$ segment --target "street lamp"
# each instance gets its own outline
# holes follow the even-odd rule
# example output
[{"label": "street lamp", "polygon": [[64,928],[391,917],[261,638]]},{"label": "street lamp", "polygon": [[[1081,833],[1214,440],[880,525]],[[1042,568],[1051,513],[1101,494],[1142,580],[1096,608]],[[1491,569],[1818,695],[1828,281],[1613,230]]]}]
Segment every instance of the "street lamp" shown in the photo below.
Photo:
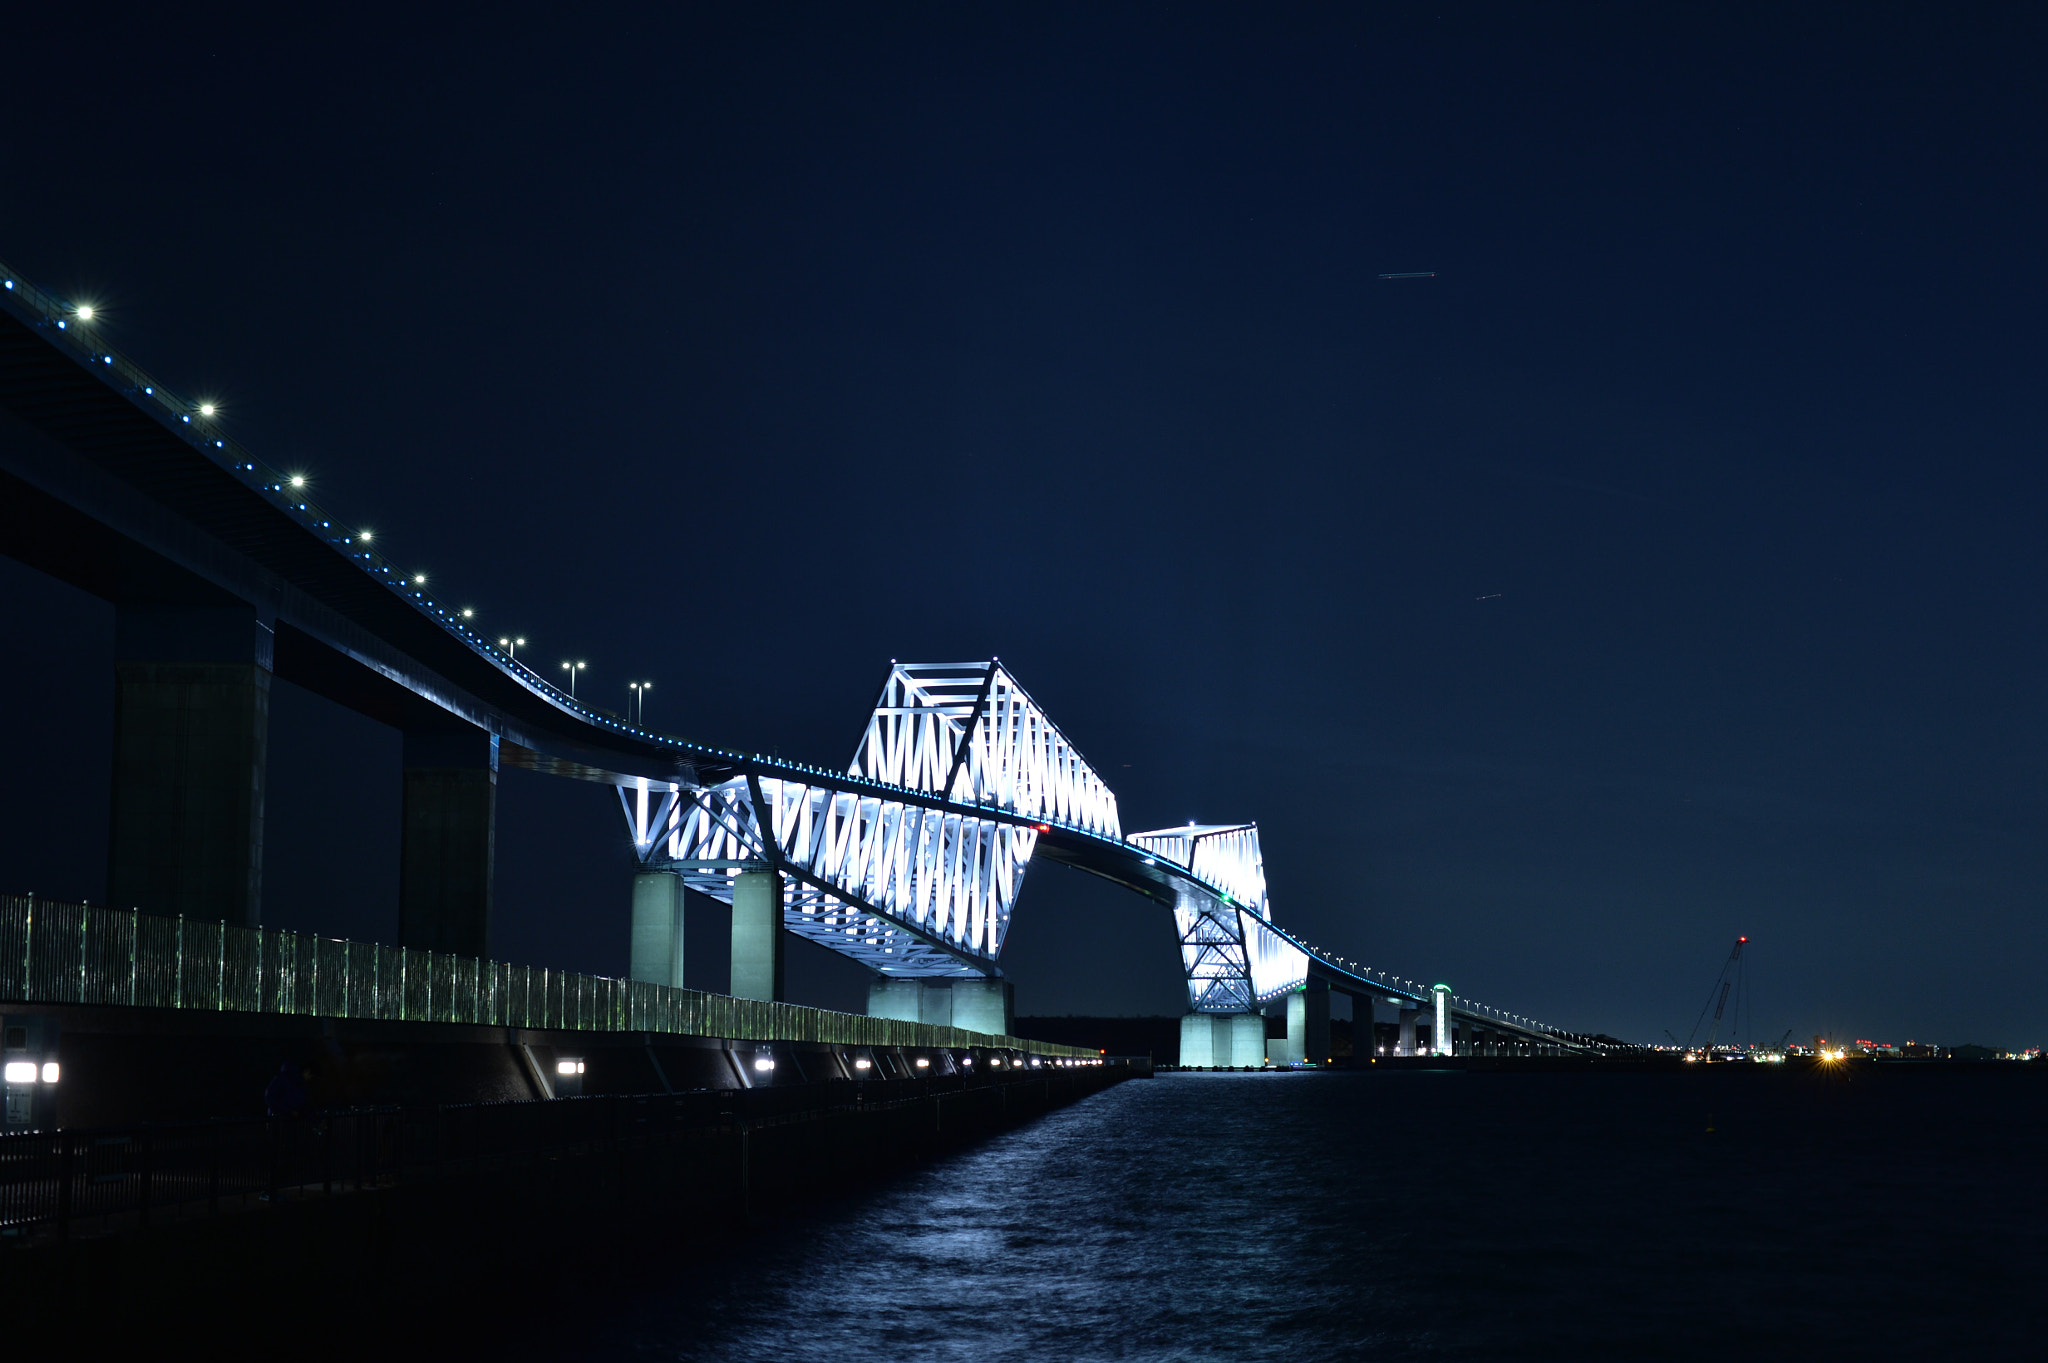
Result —
[{"label": "street lamp", "polygon": [[652,682],[629,682],[628,686],[633,693],[635,704],[635,727],[641,727],[644,716],[644,705],[645,693],[652,688]]},{"label": "street lamp", "polygon": [[523,637],[516,637],[512,638],[502,637],[498,641],[499,645],[507,650],[508,656],[511,660],[516,662],[516,648],[525,645],[526,641]]},{"label": "street lamp", "polygon": [[573,700],[576,698],[576,689],[577,677],[581,670],[587,667],[587,662],[577,662],[573,663],[564,661],[561,665],[564,670],[568,671],[570,684],[569,688]]}]

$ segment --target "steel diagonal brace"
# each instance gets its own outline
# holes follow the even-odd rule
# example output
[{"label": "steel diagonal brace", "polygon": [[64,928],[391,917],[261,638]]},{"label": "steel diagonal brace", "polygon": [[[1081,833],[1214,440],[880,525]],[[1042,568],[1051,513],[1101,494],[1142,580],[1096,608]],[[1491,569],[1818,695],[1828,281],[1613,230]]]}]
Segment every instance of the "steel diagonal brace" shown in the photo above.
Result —
[{"label": "steel diagonal brace", "polygon": [[763,823],[762,813],[765,802],[756,777],[750,772],[746,778],[757,829],[771,867],[783,875],[793,877],[852,907],[859,906],[857,911],[873,916],[918,941],[968,965],[984,975],[993,973],[987,966],[950,944],[814,874],[807,869],[788,861],[775,834],[772,821]]},{"label": "steel diagonal brace", "polygon": [[985,673],[966,723],[962,727],[961,737],[956,747],[951,766],[944,783],[938,792],[950,800],[954,783],[967,760],[973,740],[994,683],[998,669],[992,661]]}]

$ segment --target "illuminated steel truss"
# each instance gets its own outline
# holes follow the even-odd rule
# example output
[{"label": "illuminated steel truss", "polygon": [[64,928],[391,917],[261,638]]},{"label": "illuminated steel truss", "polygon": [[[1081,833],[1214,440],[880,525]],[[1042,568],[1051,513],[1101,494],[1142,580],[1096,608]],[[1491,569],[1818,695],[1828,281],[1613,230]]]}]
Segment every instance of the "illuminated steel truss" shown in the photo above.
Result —
[{"label": "illuminated steel truss", "polygon": [[1113,838],[1120,835],[1115,796],[1039,707],[997,661],[957,664],[893,664],[858,752],[847,770],[852,775],[939,795],[960,804],[987,804]]},{"label": "illuminated steel truss", "polygon": [[1192,1009],[1200,1012],[1243,1012],[1289,992],[1307,979],[1308,956],[1272,929],[1257,825],[1192,825],[1131,834],[1128,841],[1145,848],[1152,856],[1182,866],[1221,893],[1184,888],[1177,896],[1174,910]]},{"label": "illuminated steel truss", "polygon": [[[697,790],[642,781],[620,791],[643,866],[681,873],[691,887],[730,903],[738,875],[749,869],[783,872],[785,928],[888,975],[972,976],[992,973],[1038,833],[1033,827],[977,815],[976,805],[1117,836],[1115,797],[1025,692],[994,662],[971,664],[894,665],[848,775],[859,783],[746,776]],[[877,782],[945,801],[945,809],[875,790]]]}]

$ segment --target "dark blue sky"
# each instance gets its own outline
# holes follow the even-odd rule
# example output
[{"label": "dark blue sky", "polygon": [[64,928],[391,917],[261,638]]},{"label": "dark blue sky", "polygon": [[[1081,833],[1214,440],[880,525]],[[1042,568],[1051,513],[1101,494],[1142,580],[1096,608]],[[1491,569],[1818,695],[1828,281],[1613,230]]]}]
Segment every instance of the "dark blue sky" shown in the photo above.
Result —
[{"label": "dark blue sky", "polygon": [[[0,260],[104,307],[115,344],[181,389],[218,396],[249,446],[312,475],[322,500],[547,660],[588,659],[588,692],[623,704],[627,679],[656,680],[648,718],[694,739],[842,762],[890,660],[1001,656],[1119,790],[1126,827],[1257,818],[1278,917],[1318,944],[1558,1022],[1650,1040],[1688,1027],[1733,937],[1752,936],[1758,1030],[2037,1045],[2044,1036],[2043,537],[2043,20],[2038,9],[1928,7],[725,6],[672,10],[339,11],[314,25],[279,12],[91,11],[13,29],[1,145]],[[10,644],[0,702],[31,716],[0,882],[59,896],[102,892],[111,619],[14,565],[0,564]],[[306,696],[278,701],[266,920],[364,936],[395,932],[397,740]],[[608,791],[510,773],[502,796],[499,955],[614,972],[624,967],[626,844]],[[1007,962],[1023,1011],[1178,1011],[1171,928],[1139,903],[1043,867],[1028,883]],[[844,1004],[859,979],[803,956],[798,992]]]}]

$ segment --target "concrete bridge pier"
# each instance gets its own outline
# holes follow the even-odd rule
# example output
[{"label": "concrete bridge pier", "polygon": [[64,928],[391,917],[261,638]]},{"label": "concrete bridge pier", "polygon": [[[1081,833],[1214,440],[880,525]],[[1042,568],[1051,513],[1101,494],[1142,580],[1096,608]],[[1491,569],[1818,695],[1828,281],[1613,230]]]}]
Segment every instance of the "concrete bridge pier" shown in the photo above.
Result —
[{"label": "concrete bridge pier", "polygon": [[404,733],[399,936],[401,945],[480,958],[489,958],[495,846],[495,807],[499,749],[497,736],[467,725],[461,729],[409,730]]},{"label": "concrete bridge pier", "polygon": [[1285,1041],[1269,1042],[1266,1033],[1266,1020],[1262,1014],[1249,1012],[1214,1014],[1191,1012],[1182,1019],[1182,1065],[1192,1067],[1259,1068],[1272,1059],[1274,1063],[1284,1063]]},{"label": "concrete bridge pier", "polygon": [[1377,1053],[1373,1004],[1370,996],[1352,993],[1351,997],[1353,1021],[1352,1026],[1354,1064],[1368,1063]]},{"label": "concrete bridge pier", "polygon": [[174,603],[119,604],[116,611],[114,732],[108,894],[112,907],[250,925],[259,924],[268,716],[274,649],[272,623],[247,603],[223,601],[201,605]]},{"label": "concrete bridge pier", "polygon": [[[1014,1022],[1014,988],[1010,981],[998,979],[920,979],[876,976],[870,983],[867,1015],[937,1026],[950,1026],[993,1035],[1010,1035]],[[1186,1045],[1187,1029],[1184,1022],[1183,1037]]]},{"label": "concrete bridge pier", "polygon": [[1227,1022],[1218,1026],[1219,1045],[1226,1032],[1229,1040],[1229,1060],[1221,1062],[1234,1067],[1258,1067],[1266,1064],[1267,1048],[1263,1015],[1248,1012],[1223,1015]]},{"label": "concrete bridge pier", "polygon": [[1329,1063],[1331,1046],[1330,1011],[1330,994],[1327,982],[1310,978],[1301,989],[1287,995],[1288,1034],[1286,1044],[1287,1063],[1302,1061],[1317,1065]]},{"label": "concrete bridge pier", "polygon": [[782,875],[771,869],[745,870],[736,878],[732,903],[730,993],[735,998],[782,1001],[784,997],[784,935],[782,925]]},{"label": "concrete bridge pier", "polygon": [[674,987],[684,987],[684,879],[680,874],[664,871],[636,873],[633,884],[629,968],[630,979]]},{"label": "concrete bridge pier", "polygon": [[1224,1028],[1227,1018],[1218,1015],[1198,1012],[1191,1012],[1183,1016],[1180,1034],[1180,1066],[1195,1068],[1221,1067],[1229,1065],[1229,1034]]},{"label": "concrete bridge pier", "polygon": [[1417,1054],[1417,1020],[1420,1010],[1405,1003],[1399,1009],[1398,1016],[1399,1036],[1396,1048],[1396,1054],[1402,1056],[1412,1056]]}]

